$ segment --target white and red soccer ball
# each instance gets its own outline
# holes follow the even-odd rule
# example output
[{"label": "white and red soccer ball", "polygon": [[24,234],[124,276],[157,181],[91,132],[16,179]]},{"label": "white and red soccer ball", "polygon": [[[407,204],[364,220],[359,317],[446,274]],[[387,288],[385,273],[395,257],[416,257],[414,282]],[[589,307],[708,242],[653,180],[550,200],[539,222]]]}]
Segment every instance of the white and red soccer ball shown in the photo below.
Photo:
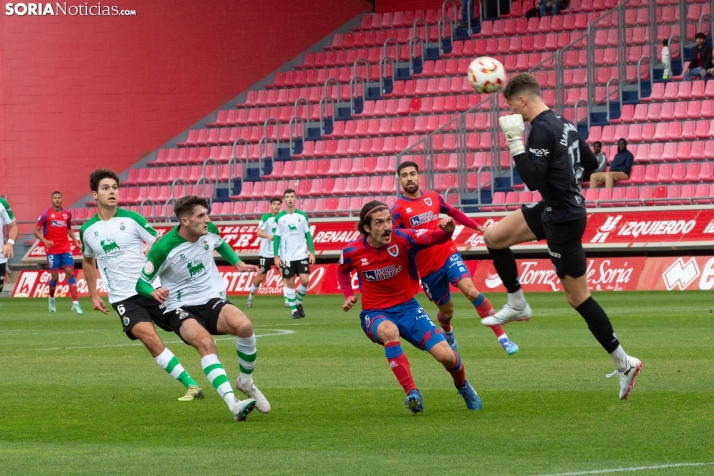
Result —
[{"label": "white and red soccer ball", "polygon": [[468,80],[476,92],[492,94],[498,92],[506,85],[507,79],[507,75],[504,67],[500,61],[490,57],[483,56],[475,59],[471,62],[468,68],[467,75]]}]

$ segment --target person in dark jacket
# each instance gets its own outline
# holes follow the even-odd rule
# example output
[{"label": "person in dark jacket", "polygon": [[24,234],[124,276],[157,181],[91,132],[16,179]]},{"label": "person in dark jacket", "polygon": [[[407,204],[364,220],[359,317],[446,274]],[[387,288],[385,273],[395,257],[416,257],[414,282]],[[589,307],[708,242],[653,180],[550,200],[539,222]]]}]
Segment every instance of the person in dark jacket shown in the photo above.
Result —
[{"label": "person in dark jacket", "polygon": [[609,171],[605,172],[597,172],[592,174],[590,178],[590,188],[596,188],[599,183],[605,183],[606,188],[612,188],[615,182],[629,179],[630,174],[634,160],[634,156],[627,148],[627,141],[622,137],[618,142],[618,152],[611,163]]},{"label": "person in dark jacket", "polygon": [[695,35],[697,46],[692,49],[691,60],[688,66],[684,71],[684,78],[687,79],[692,80],[697,76],[701,76],[702,80],[707,80],[710,72],[714,69],[714,65],[712,61],[712,47],[706,43],[706,36],[700,32]]}]

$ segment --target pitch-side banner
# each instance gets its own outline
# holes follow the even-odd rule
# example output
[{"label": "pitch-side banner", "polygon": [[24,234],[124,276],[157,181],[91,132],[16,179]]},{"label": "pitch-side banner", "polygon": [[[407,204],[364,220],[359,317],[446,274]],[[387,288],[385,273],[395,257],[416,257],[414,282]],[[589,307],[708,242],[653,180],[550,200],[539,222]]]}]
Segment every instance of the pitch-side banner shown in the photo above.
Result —
[{"label": "pitch-side banner", "polygon": [[[664,244],[694,245],[714,241],[714,209],[659,209],[655,210],[634,210],[620,209],[611,212],[604,210],[591,211],[583,240],[585,246],[595,247],[612,245],[613,250],[634,247],[660,246]],[[337,257],[345,246],[360,235],[356,230],[356,220],[339,221],[316,219],[311,222],[312,234],[317,254],[323,254]],[[241,256],[257,256],[259,248],[260,240],[257,236],[257,223],[251,224],[217,224],[220,231],[226,242]],[[485,251],[482,235],[476,231],[458,225],[453,238],[458,249],[462,251]],[[45,248],[38,240],[24,258],[28,261],[45,260]],[[502,215],[477,214],[472,216],[477,223],[489,226],[500,220]],[[157,230],[161,235],[171,228],[167,225],[156,225]],[[533,246],[544,247],[544,243],[533,242],[521,245],[526,247]],[[75,257],[80,258],[80,251],[72,246],[72,253]]]},{"label": "pitch-side banner", "polygon": [[[587,276],[589,289],[597,291],[650,290],[711,290],[714,286],[714,256],[689,257],[685,257],[629,258],[596,258],[587,260]],[[517,263],[522,286],[527,291],[544,292],[561,291],[562,287],[550,261],[546,259],[518,259]],[[50,273],[46,270],[22,271],[12,293],[12,297],[48,297]],[[466,264],[472,274],[476,287],[484,292],[506,292],[490,260],[467,260]],[[311,266],[309,294],[341,294],[335,275],[337,264]],[[255,273],[241,273],[229,266],[219,266],[219,270],[224,279],[228,295],[244,295],[249,293]],[[281,277],[272,267],[258,294],[264,295],[282,295]],[[60,273],[60,279],[56,292],[57,297],[69,297],[69,288],[64,273]],[[81,269],[77,274],[77,285],[81,296],[88,297],[88,289]],[[100,278],[96,284],[100,295],[106,296],[108,292]],[[357,279],[353,272],[352,287],[358,292]]]}]

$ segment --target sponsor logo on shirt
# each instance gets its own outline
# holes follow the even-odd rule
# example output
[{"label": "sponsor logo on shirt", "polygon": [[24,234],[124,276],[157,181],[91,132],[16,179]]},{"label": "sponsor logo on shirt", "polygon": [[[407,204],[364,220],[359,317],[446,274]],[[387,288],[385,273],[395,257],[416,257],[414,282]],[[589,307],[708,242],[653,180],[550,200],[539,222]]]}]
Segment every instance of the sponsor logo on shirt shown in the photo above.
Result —
[{"label": "sponsor logo on shirt", "polygon": [[539,149],[529,148],[529,152],[534,155],[538,157],[544,157],[550,155],[550,151],[546,149]]},{"label": "sponsor logo on shirt", "polygon": [[426,212],[410,218],[410,224],[412,228],[414,228],[428,222],[438,219],[438,216],[431,211]]},{"label": "sponsor logo on shirt", "polygon": [[120,247],[116,244],[115,240],[111,238],[107,238],[105,239],[100,241],[100,244],[104,252],[104,253],[108,254],[113,253],[120,251]]},{"label": "sponsor logo on shirt", "polygon": [[390,266],[373,270],[363,271],[363,274],[366,280],[371,281],[381,281],[389,279],[395,276],[401,272],[402,266],[389,265]]},{"label": "sponsor logo on shirt", "polygon": [[64,227],[66,226],[66,222],[58,220],[52,220],[51,222],[51,226],[56,227]]},{"label": "sponsor logo on shirt", "polygon": [[192,278],[206,271],[205,267],[202,261],[198,260],[194,260],[194,261],[187,263],[187,267]]}]

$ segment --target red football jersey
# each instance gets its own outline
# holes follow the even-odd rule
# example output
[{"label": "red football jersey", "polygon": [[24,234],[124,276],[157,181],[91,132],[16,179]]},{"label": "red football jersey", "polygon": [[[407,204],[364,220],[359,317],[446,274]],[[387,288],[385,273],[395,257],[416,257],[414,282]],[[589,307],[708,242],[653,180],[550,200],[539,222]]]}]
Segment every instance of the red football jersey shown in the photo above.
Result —
[{"label": "red football jersey", "polygon": [[[419,198],[411,199],[401,195],[392,208],[391,212],[394,228],[425,230],[434,230],[439,228],[440,213],[446,214],[453,208],[443,200],[440,194],[427,190],[422,190]],[[416,264],[421,277],[427,276],[441,268],[446,264],[448,258],[458,250],[450,239],[449,242],[431,247],[416,254]]]},{"label": "red football jersey", "polygon": [[365,237],[352,241],[343,251],[339,264],[339,271],[349,273],[353,270],[357,271],[359,285],[362,295],[362,310],[387,309],[405,303],[414,297],[419,292],[419,276],[416,268],[415,253],[428,246],[434,246],[435,238],[433,230],[393,230],[390,245],[377,249],[368,244]]},{"label": "red football jersey", "polygon": [[71,251],[70,242],[68,231],[71,227],[71,212],[62,208],[58,213],[52,207],[42,212],[38,220],[37,225],[42,227],[42,233],[45,238],[53,242],[53,246],[46,250],[46,254],[59,254],[66,253]]}]

